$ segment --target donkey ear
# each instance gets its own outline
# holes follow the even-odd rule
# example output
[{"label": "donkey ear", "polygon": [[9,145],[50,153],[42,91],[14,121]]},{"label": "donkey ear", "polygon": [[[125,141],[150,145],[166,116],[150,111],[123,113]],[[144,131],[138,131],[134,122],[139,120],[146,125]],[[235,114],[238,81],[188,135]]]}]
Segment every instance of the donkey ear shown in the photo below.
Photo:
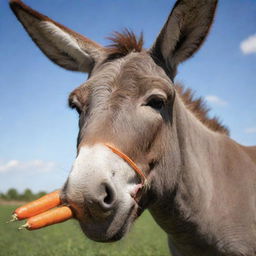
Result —
[{"label": "donkey ear", "polygon": [[75,71],[90,72],[95,62],[99,61],[99,60],[104,53],[104,48],[87,38],[58,23],[30,8],[19,0],[11,0],[10,3],[11,8],[30,36],[46,56],[50,58],[54,62],[64,68],[70,70]]},{"label": "donkey ear", "polygon": [[171,77],[171,78],[175,77],[177,65],[193,55],[199,48],[202,44],[207,35],[213,21],[214,16],[218,0],[178,0],[175,5],[166,22],[154,44],[150,50],[150,52],[157,63],[162,66]]}]

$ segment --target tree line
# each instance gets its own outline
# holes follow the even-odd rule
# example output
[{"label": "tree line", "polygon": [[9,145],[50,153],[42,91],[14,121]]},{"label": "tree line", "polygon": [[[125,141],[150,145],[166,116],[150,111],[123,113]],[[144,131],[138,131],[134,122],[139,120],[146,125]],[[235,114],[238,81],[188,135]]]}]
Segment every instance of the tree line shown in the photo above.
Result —
[{"label": "tree line", "polygon": [[10,188],[6,193],[0,193],[0,199],[9,201],[13,200],[22,201],[31,201],[36,199],[46,194],[46,192],[45,191],[41,191],[37,193],[34,193],[29,189],[28,188],[24,190],[24,191],[20,193],[14,188]]}]

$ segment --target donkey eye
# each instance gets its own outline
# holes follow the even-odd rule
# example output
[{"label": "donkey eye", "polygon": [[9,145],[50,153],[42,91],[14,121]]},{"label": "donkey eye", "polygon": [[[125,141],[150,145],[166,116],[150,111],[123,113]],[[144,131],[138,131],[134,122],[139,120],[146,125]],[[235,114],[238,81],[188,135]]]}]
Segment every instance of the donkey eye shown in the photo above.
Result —
[{"label": "donkey eye", "polygon": [[146,106],[148,106],[158,111],[159,111],[163,108],[164,104],[164,100],[160,97],[155,96],[155,97],[150,98],[148,102],[147,101]]},{"label": "donkey eye", "polygon": [[70,108],[75,109],[79,115],[80,115],[82,111],[81,109],[81,105],[77,99],[76,98],[76,97],[72,98],[69,98],[69,104]]},{"label": "donkey eye", "polygon": [[76,110],[79,115],[80,115],[82,111],[81,110],[76,104],[70,104],[70,106],[71,108]]},{"label": "donkey eye", "polygon": [[73,108],[77,111],[77,113],[80,115],[82,111],[81,110],[80,108],[76,107]]}]

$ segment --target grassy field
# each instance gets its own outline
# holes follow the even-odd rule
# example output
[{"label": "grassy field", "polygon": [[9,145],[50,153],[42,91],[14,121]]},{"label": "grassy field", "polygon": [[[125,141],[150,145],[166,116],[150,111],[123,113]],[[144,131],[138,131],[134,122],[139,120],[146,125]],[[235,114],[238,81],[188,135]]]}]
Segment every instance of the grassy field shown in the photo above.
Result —
[{"label": "grassy field", "polygon": [[70,221],[57,225],[40,230],[31,232],[24,230],[18,232],[17,227],[22,223],[14,223],[6,224],[6,221],[10,218],[11,212],[17,207],[9,205],[0,205],[0,256],[79,256],[81,255],[88,256],[160,256],[169,255],[166,236],[154,222],[148,212],[146,212],[137,220],[130,233],[122,240],[116,243],[108,244],[97,243],[89,240],[82,234],[76,221]]}]

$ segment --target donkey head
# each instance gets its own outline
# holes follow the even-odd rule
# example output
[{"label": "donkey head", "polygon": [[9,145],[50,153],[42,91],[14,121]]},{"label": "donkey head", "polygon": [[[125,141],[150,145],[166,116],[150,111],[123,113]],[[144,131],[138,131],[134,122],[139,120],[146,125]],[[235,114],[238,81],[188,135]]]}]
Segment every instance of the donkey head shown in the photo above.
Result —
[{"label": "donkey head", "polygon": [[[114,44],[109,47],[104,47],[33,10],[18,0],[12,0],[10,4],[13,11],[33,40],[45,54],[55,63],[69,70],[86,72],[90,75],[88,80],[70,94],[69,101],[70,106],[79,112],[79,133],[77,141],[77,156],[67,181],[63,189],[63,200],[72,206],[84,232],[89,238],[99,241],[113,241],[121,238],[127,231],[139,212],[146,207],[145,200],[155,193],[156,187],[162,186],[160,180],[170,179],[175,180],[175,173],[180,163],[178,158],[169,152],[178,152],[178,143],[176,138],[174,105],[175,97],[175,89],[172,82],[176,72],[177,65],[194,54],[205,39],[213,19],[217,0],[181,0],[177,1],[161,32],[149,51],[142,48],[142,37],[138,41],[132,32],[127,31],[123,34],[117,32],[113,38]],[[150,188],[144,192],[140,200],[135,200],[140,184],[140,179],[128,163],[106,147],[106,143],[112,144],[132,159],[143,171],[149,178]],[[162,172],[168,167],[168,177]]]}]

